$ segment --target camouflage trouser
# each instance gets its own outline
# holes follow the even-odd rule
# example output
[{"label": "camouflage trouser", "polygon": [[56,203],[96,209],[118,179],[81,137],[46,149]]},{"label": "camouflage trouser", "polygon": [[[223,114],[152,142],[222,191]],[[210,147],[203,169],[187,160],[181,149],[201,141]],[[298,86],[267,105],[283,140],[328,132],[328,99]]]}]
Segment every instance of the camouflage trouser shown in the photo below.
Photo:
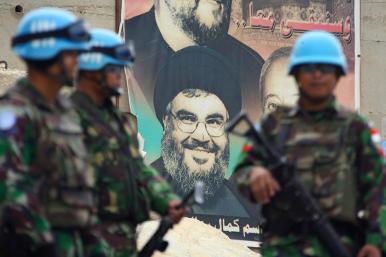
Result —
[{"label": "camouflage trouser", "polygon": [[95,226],[94,231],[101,235],[101,236],[108,246],[107,253],[107,257],[137,257],[136,239],[135,232],[135,228],[131,225],[125,222],[104,222]]},{"label": "camouflage trouser", "polygon": [[107,244],[96,235],[89,232],[89,231],[62,229],[54,229],[53,231],[54,233],[56,249],[59,256],[57,257],[107,257]]},{"label": "camouflage trouser", "polygon": [[[287,238],[281,238],[269,245],[263,245],[261,253],[265,257],[327,257],[333,257],[320,242],[317,238],[313,237],[312,236],[306,239],[300,240],[296,240],[291,236]],[[340,238],[348,250],[354,252],[353,248],[355,244],[351,238],[345,236]]]}]

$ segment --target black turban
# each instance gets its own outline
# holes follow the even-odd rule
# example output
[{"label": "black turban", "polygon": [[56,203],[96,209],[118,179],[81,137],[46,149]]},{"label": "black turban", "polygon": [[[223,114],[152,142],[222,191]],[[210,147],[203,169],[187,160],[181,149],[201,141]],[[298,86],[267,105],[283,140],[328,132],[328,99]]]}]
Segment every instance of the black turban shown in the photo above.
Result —
[{"label": "black turban", "polygon": [[186,89],[200,89],[216,95],[222,101],[226,108],[231,119],[241,111],[241,91],[239,82],[230,63],[219,53],[206,47],[196,46],[191,46],[178,51],[169,58],[164,66],[160,70],[156,79],[154,93],[154,108],[158,119],[161,123],[166,110],[167,105],[182,91]]}]

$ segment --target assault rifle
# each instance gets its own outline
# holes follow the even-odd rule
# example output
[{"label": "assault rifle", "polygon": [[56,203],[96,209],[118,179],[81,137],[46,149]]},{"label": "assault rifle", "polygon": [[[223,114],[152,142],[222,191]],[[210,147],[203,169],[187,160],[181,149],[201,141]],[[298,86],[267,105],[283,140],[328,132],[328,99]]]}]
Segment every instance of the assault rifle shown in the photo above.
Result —
[{"label": "assault rifle", "polygon": [[252,140],[257,145],[264,147],[266,154],[266,159],[269,164],[268,169],[279,184],[282,189],[271,199],[270,203],[266,205],[262,208],[263,216],[266,219],[263,228],[268,232],[278,235],[286,236],[292,231],[299,231],[299,227],[305,229],[300,229],[302,233],[312,234],[316,236],[329,252],[331,256],[338,257],[350,257],[350,255],[341,242],[338,235],[332,226],[327,217],[321,209],[319,205],[304,186],[297,178],[297,172],[295,167],[271,144],[267,140],[252,123],[245,113],[241,113],[228,123],[225,129],[229,132],[239,136],[246,137]]},{"label": "assault rifle", "polygon": [[[151,257],[156,250],[164,252],[168,246],[168,242],[163,239],[164,235],[173,227],[173,225],[169,217],[170,216],[163,216],[160,221],[160,223],[156,231],[139,253],[139,257]],[[199,181],[195,184],[194,190],[193,188],[183,199],[181,203],[177,208],[181,208],[188,205],[192,205],[195,203],[201,204],[204,202],[203,189],[203,182]]]}]

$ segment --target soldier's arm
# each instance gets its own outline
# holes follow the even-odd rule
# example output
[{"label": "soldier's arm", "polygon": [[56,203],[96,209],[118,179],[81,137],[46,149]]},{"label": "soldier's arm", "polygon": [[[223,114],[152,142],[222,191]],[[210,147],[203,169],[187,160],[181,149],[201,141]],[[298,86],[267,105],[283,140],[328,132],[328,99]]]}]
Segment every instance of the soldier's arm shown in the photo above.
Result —
[{"label": "soldier's arm", "polygon": [[[266,167],[267,165],[264,156],[267,156],[264,148],[259,146],[254,142],[250,140],[247,140],[242,149],[241,153],[239,157],[238,163],[233,174],[232,175],[231,179],[237,186],[242,195],[251,201],[256,201],[251,190],[250,176],[252,171],[255,167]],[[276,120],[272,115],[268,115],[262,119],[261,126],[262,133],[269,136],[276,125]]]},{"label": "soldier's arm", "polygon": [[21,114],[20,110],[9,108],[3,106],[0,110],[0,122],[4,122],[8,125],[1,128],[0,133],[0,195],[2,218],[2,225],[6,224],[12,228],[20,236],[33,246],[37,247],[46,244],[51,243],[53,239],[50,230],[50,226],[43,213],[42,207],[34,189],[37,183],[37,177],[29,171],[29,165],[33,157],[34,147],[36,137],[35,133],[36,129],[34,123],[29,120],[26,115]]},{"label": "soldier's arm", "polygon": [[127,126],[129,131],[127,135],[129,144],[128,148],[131,154],[132,159],[135,163],[135,166],[138,170],[138,174],[141,185],[145,190],[147,195],[149,196],[150,204],[151,209],[157,212],[162,215],[168,214],[169,207],[169,203],[173,200],[180,200],[180,198],[174,193],[169,185],[159,174],[156,170],[146,165],[140,153],[139,144],[137,134],[137,129],[134,120],[127,120],[127,117],[124,117]]},{"label": "soldier's arm", "polygon": [[173,193],[172,189],[166,181],[159,175],[158,171],[153,168],[148,166],[144,163],[143,159],[139,153],[139,145],[138,140],[136,135],[132,134],[129,141],[131,145],[128,147],[131,149],[133,157],[135,157],[136,165],[139,169],[140,174],[140,179],[143,184],[147,194],[149,196],[150,200],[151,209],[157,212],[162,215],[166,215],[168,211],[169,206],[169,202],[173,200],[180,200],[179,196]]},{"label": "soldier's arm", "polygon": [[366,243],[377,246],[380,249],[386,246],[386,233],[386,203],[384,197],[386,186],[385,167],[384,158],[380,153],[381,149],[373,141],[369,126],[362,120],[358,120],[353,122],[352,126],[356,131],[355,135],[359,135],[359,146],[357,149],[357,162],[356,164],[358,168],[358,191],[362,199],[361,200],[363,212],[361,212],[367,220],[365,230]]},{"label": "soldier's arm", "polygon": [[139,163],[142,178],[145,183],[145,188],[150,198],[151,209],[157,212],[162,215],[167,214],[169,202],[173,200],[181,200],[176,194],[174,194],[171,188],[167,182],[161,177],[155,169],[145,165],[142,160]]}]

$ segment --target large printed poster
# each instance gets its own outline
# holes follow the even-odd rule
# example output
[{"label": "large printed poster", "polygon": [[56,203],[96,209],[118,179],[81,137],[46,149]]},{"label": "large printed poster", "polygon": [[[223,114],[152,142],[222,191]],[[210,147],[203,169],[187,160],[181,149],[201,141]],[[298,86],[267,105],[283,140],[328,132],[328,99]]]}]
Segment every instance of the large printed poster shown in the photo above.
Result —
[{"label": "large printed poster", "polygon": [[354,108],[355,87],[354,82],[355,53],[354,30],[354,1],[343,0],[155,0],[126,0],[126,15],[125,26],[126,40],[135,41],[136,58],[132,73],[133,78],[128,89],[132,112],[137,116],[139,131],[144,139],[145,160],[150,165],[158,169],[160,173],[173,187],[178,194],[183,195],[189,191],[197,180],[205,181],[205,205],[194,207],[191,216],[210,224],[221,230],[231,238],[250,242],[258,240],[260,231],[258,215],[259,206],[250,203],[239,195],[232,181],[232,173],[242,146],[242,140],[228,135],[224,131],[224,124],[244,109],[255,122],[263,114],[274,110],[280,105],[294,105],[298,96],[297,87],[292,77],[287,76],[287,64],[292,45],[300,34],[310,30],[327,30],[340,38],[349,64],[349,74],[341,80],[336,93],[339,101],[349,107]]}]

